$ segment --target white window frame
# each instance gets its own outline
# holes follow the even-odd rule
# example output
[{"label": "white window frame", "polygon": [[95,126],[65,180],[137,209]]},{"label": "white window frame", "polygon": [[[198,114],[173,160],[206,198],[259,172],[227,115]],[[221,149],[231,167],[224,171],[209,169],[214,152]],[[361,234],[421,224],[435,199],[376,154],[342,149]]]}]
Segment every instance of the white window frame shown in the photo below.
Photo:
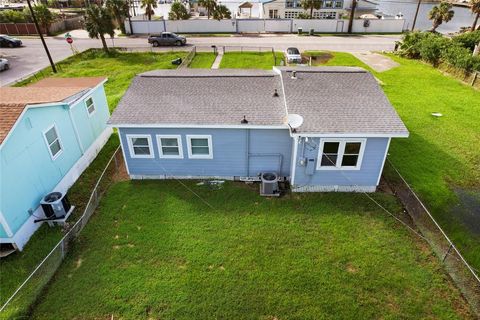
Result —
[{"label": "white window frame", "polygon": [[[96,108],[95,102],[92,96],[90,96],[84,100],[85,106],[87,113],[88,116],[91,117],[95,114],[97,109]],[[91,100],[92,102],[93,110],[90,114],[89,109],[87,103],[88,100]]]},{"label": "white window frame", "polygon": [[[45,130],[43,132],[43,137],[52,160],[56,160],[63,152],[64,148],[63,149],[63,144],[60,137],[58,129],[55,123]],[[60,145],[60,150],[54,156],[51,150],[51,143],[50,145],[47,139],[46,134],[46,133],[52,129],[53,128],[54,128],[57,138],[58,141]]]},{"label": "white window frame", "polygon": [[[363,138],[363,139],[354,138],[350,139],[322,138],[321,137],[319,147],[319,152],[317,158],[317,170],[360,170],[362,163],[367,139]],[[324,143],[327,142],[338,142],[339,146],[337,158],[335,166],[321,166],[321,162],[323,153]],[[343,159],[345,148],[346,143],[361,143],[360,149],[356,166],[341,166]]]},{"label": "white window frame", "polygon": [[[153,158],[155,157],[152,143],[151,135],[147,134],[127,134],[126,137],[130,155],[131,158]],[[147,138],[149,150],[150,155],[136,155],[134,152],[132,140],[134,138]]]},{"label": "white window frame", "polygon": [[[186,135],[187,144],[188,150],[188,157],[191,159],[213,159],[212,135]],[[192,154],[192,150],[191,139],[208,139],[208,143],[209,153],[208,155],[194,155]]]},{"label": "white window frame", "polygon": [[[157,142],[157,146],[159,151],[159,158],[172,159],[182,159],[184,158],[182,141],[181,135],[156,135]],[[164,155],[163,152],[162,146],[161,139],[176,139],[177,141],[178,150],[179,154],[177,155]]]}]

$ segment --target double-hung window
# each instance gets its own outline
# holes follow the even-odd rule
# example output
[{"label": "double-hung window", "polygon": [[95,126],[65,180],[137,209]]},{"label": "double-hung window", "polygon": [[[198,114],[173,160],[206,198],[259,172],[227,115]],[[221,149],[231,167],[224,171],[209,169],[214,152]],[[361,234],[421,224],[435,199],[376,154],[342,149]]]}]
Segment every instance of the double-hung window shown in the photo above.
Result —
[{"label": "double-hung window", "polygon": [[212,139],[211,135],[187,135],[188,153],[189,158],[196,159],[212,159],[213,157],[212,143]]},{"label": "double-hung window", "polygon": [[92,97],[89,97],[89,98],[85,100],[86,108],[89,116],[93,115],[96,109],[95,108],[94,102]]},{"label": "double-hung window", "polygon": [[58,133],[58,132],[55,125],[52,125],[51,127],[47,129],[44,133],[44,137],[50,153],[52,160],[55,160],[61,153],[63,149],[62,146]]},{"label": "double-hung window", "polygon": [[131,158],[154,158],[154,156],[151,139],[151,135],[126,135],[127,140],[130,154]]},{"label": "double-hung window", "polygon": [[340,169],[345,170],[356,170],[360,169],[361,165],[366,142],[366,139],[321,139],[319,148],[319,152],[317,164],[317,170],[336,170]]},{"label": "double-hung window", "polygon": [[159,158],[166,158],[179,159],[183,158],[183,152],[181,136],[179,135],[157,135],[157,143],[159,151]]}]

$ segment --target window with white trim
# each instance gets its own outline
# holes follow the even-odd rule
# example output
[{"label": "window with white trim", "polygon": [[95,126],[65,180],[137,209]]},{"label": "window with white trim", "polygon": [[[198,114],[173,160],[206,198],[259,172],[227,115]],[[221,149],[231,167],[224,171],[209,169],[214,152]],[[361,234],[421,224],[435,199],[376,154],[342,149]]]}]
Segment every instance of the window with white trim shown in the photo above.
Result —
[{"label": "window with white trim", "polygon": [[51,127],[44,132],[44,137],[50,152],[51,157],[53,160],[57,158],[61,153],[63,148],[55,125],[52,125]]},{"label": "window with white trim", "polygon": [[196,159],[212,159],[213,157],[212,143],[212,139],[211,135],[187,135],[188,152],[189,158]]},{"label": "window with white trim", "polygon": [[340,169],[347,170],[356,170],[360,169],[361,165],[366,142],[366,139],[321,139],[317,164],[317,170],[336,170]]},{"label": "window with white trim", "polygon": [[154,156],[151,140],[151,135],[127,135],[128,146],[131,158],[153,158]]},{"label": "window with white trim", "polygon": [[183,152],[181,136],[179,135],[157,135],[157,141],[159,152],[159,158],[183,158]]},{"label": "window with white trim", "polygon": [[86,108],[89,115],[90,116],[94,113],[96,109],[94,103],[93,99],[94,98],[90,97],[89,98],[85,100]]},{"label": "window with white trim", "polygon": [[279,18],[278,11],[277,9],[270,9],[269,12],[269,18],[272,19],[277,19]]}]

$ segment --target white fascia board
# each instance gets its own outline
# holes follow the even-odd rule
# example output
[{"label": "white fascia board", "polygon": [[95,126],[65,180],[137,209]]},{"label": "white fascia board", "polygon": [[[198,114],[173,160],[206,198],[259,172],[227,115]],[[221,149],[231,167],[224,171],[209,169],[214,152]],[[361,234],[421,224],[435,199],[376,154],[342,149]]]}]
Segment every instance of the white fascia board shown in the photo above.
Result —
[{"label": "white fascia board", "polygon": [[342,137],[351,138],[376,138],[374,137],[383,138],[407,138],[409,137],[409,133],[401,134],[397,134],[377,133],[379,134],[373,133],[330,133],[326,134],[304,133],[293,133],[292,136],[295,137],[309,137],[332,138],[338,138]]},{"label": "white fascia board", "polygon": [[268,125],[205,125],[183,124],[107,124],[108,126],[116,128],[194,128],[217,129],[289,129],[288,125],[266,126]]}]

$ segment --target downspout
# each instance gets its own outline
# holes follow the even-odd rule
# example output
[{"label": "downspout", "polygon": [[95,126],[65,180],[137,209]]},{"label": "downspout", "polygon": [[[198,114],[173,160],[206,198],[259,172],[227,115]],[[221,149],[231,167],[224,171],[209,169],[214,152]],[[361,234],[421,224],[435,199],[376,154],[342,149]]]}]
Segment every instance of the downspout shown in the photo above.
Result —
[{"label": "downspout", "polygon": [[71,108],[67,105],[69,117],[72,124],[77,142],[80,148],[81,154],[82,152],[82,156],[84,155],[85,151],[84,147],[80,139],[79,132],[78,134],[78,129],[73,118],[72,112]]},{"label": "downspout", "polygon": [[12,238],[14,235],[9,226],[2,212],[0,210],[0,223],[5,231],[8,237]]},{"label": "downspout", "polygon": [[249,165],[250,161],[250,129],[246,129],[246,166],[246,171],[247,175],[245,176],[249,177],[250,175]]}]

